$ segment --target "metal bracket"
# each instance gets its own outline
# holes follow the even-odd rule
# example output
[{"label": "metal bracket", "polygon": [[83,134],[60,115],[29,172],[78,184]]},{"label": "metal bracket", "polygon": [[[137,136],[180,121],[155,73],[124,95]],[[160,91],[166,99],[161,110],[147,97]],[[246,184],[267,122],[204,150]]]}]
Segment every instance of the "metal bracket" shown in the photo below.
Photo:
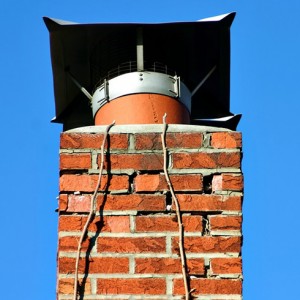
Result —
[{"label": "metal bracket", "polygon": [[70,77],[73,82],[81,91],[90,101],[91,105],[92,103],[92,95],[80,84],[70,72],[71,71],[66,71],[67,73]]},{"label": "metal bracket", "polygon": [[109,83],[105,78],[104,81],[100,89],[99,88],[100,94],[102,94],[101,91],[104,90],[104,97],[98,100],[97,99],[97,103],[99,103],[99,106],[103,106],[105,103],[109,101],[109,90],[108,85],[109,87]]},{"label": "metal bracket", "polygon": [[206,81],[211,75],[215,70],[216,68],[216,64],[207,74],[202,80],[194,89],[191,94],[192,94],[192,96],[197,92]]},{"label": "metal bracket", "polygon": [[96,90],[93,95],[93,114],[95,115],[99,108],[100,108],[108,102],[123,96],[133,94],[147,93],[154,94],[159,94],[169,96],[179,101],[185,105],[190,112],[191,105],[191,93],[178,76],[171,76],[166,74],[155,72],[146,71],[144,72],[132,72],[120,75],[109,80],[104,81]]},{"label": "metal bracket", "polygon": [[109,83],[106,78],[105,80],[104,78],[104,92],[105,98],[108,102],[109,98]]},{"label": "metal bracket", "polygon": [[137,70],[140,71],[144,71],[144,54],[143,37],[143,29],[142,27],[138,27],[137,30],[137,46],[136,50],[137,54]]},{"label": "metal bracket", "polygon": [[173,93],[176,98],[180,98],[181,93],[180,92],[180,77],[176,75],[173,77],[170,76],[169,78],[172,79],[174,85],[174,89],[173,90],[169,89],[169,92]]}]

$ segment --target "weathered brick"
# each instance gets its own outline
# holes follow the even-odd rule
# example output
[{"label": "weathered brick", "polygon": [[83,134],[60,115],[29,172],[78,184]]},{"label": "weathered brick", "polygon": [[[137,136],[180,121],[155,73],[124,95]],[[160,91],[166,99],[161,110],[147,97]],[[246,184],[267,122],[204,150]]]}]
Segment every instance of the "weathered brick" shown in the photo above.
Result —
[{"label": "weathered brick", "polygon": [[[106,157],[105,162],[105,168],[113,170],[127,169],[142,170],[156,170],[160,171],[163,170],[163,155],[159,153],[154,153],[138,154],[112,154],[108,157]],[[100,154],[98,157],[98,162],[100,165],[101,159]]]},{"label": "weathered brick", "polygon": [[92,195],[77,195],[72,194],[68,195],[68,205],[66,211],[69,212],[88,212],[90,211],[91,201]]},{"label": "weathered brick", "polygon": [[101,232],[121,233],[131,232],[130,231],[130,221],[129,216],[104,216],[103,219],[103,228],[101,228]]},{"label": "weathered brick", "polygon": [[[92,274],[97,273],[104,273],[108,274],[117,273],[129,273],[129,258],[123,258],[101,257],[89,257],[87,258],[80,258],[79,263],[78,273],[88,273]],[[64,274],[75,273],[75,265],[76,259],[68,257],[60,257],[58,265],[59,267],[59,273]]]},{"label": "weathered brick", "polygon": [[66,210],[68,206],[68,195],[66,194],[60,194],[58,200],[58,208],[60,212],[62,211],[66,211]]},{"label": "weathered brick", "polygon": [[[169,188],[165,178],[165,174],[144,174],[142,175],[137,175],[134,181],[134,187],[136,192],[149,192],[162,191],[169,190]],[[201,191],[203,187],[203,178],[201,174],[186,174],[184,175],[170,175],[170,179],[172,186],[175,191]]]},{"label": "weathered brick", "polygon": [[107,252],[130,253],[144,253],[153,252],[157,253],[166,251],[166,242],[165,238],[161,237],[158,238],[154,237],[131,237],[133,238],[127,237],[122,238],[116,237],[99,237],[97,241],[97,247],[98,252]]},{"label": "weathered brick", "polygon": [[229,190],[234,191],[242,191],[243,189],[243,176],[241,175],[223,174],[219,174],[221,175],[214,175],[212,181],[212,192]]},{"label": "weathered brick", "polygon": [[166,207],[166,197],[167,196],[163,195],[133,194],[127,195],[99,195],[97,198],[97,211],[106,210],[124,210],[145,211],[165,211]]},{"label": "weathered brick", "polygon": [[[60,237],[58,247],[59,247],[59,251],[68,252],[73,252],[77,251],[80,237],[76,236],[68,236],[64,237]],[[81,251],[84,252],[93,247],[93,243],[90,238],[88,238],[84,240],[82,244]]]},{"label": "weathered brick", "polygon": [[[73,215],[63,215],[59,216],[59,222],[58,226],[59,232],[64,231],[82,231],[87,220],[87,216]],[[88,230],[90,231],[94,231],[97,230],[94,220],[93,221],[89,226]]]},{"label": "weathered brick", "polygon": [[[182,271],[181,263],[180,259],[166,258],[137,258],[135,261],[135,273],[140,274],[166,274],[181,273]],[[188,269],[189,275],[203,275],[205,270],[204,259],[200,258],[201,259],[189,259],[186,261]]]},{"label": "weathered brick", "polygon": [[85,154],[79,153],[81,154],[60,154],[60,170],[64,170],[68,169],[72,170],[77,169],[87,169],[91,168],[91,154]]},{"label": "weathered brick", "polygon": [[209,216],[209,222],[211,231],[212,230],[241,230],[242,221],[242,217],[240,216],[223,216],[218,215],[214,216]]},{"label": "weathered brick", "polygon": [[[184,247],[186,252],[191,253],[214,253],[218,252],[222,253],[231,252],[240,252],[241,248],[241,241],[240,237],[224,237],[216,236],[218,237],[204,236],[200,237],[184,237]],[[178,237],[174,237],[172,241],[172,246],[173,252],[179,253]]]},{"label": "weathered brick", "polygon": [[[194,289],[192,295],[214,295],[212,294],[219,295],[241,295],[242,291],[242,284],[241,280],[231,279],[204,279],[191,279],[191,284],[190,282],[191,289]],[[184,290],[183,281],[179,279],[174,279],[174,289],[173,291],[175,295],[180,294],[180,295],[184,294]]]},{"label": "weathered brick", "polygon": [[[83,175],[63,174],[60,178],[60,191],[63,192],[68,191],[72,192],[76,191],[87,192],[94,192],[97,184],[98,179],[98,175]],[[128,190],[129,186],[129,181],[127,175],[114,175],[110,176],[106,175],[102,175],[101,184],[99,190],[103,191],[108,189],[109,191],[116,190]]]},{"label": "weathered brick", "polygon": [[237,132],[217,132],[211,134],[211,146],[215,148],[241,148],[242,146],[242,142],[241,133]]},{"label": "weathered brick", "polygon": [[[56,291],[60,294],[64,294],[67,295],[75,293],[74,292],[74,279],[70,278],[59,278],[58,281],[58,291]],[[91,294],[91,286],[90,279],[84,279],[84,290],[83,290],[85,295],[87,294]],[[81,292],[82,291],[82,287],[83,279],[79,278],[79,284],[81,288]]]},{"label": "weathered brick", "polygon": [[[202,133],[166,133],[166,146],[169,148],[200,148],[202,145]],[[162,150],[161,133],[150,133],[144,134],[135,134],[135,149],[140,150]]]},{"label": "weathered brick", "polygon": [[[132,133],[134,140],[129,149],[129,134],[113,134],[109,134],[109,140],[107,144],[112,151],[105,156],[105,167],[108,171],[115,170],[113,175],[103,175],[100,189],[96,199],[96,216],[88,227],[89,234],[83,243],[79,268],[80,278],[86,273],[85,294],[91,299],[104,295],[126,299],[121,295],[148,295],[148,298],[165,298],[167,293],[166,282],[167,275],[175,274],[174,285],[174,296],[184,294],[178,243],[178,225],[174,211],[166,211],[166,194],[162,192],[169,190],[163,173],[163,159],[160,133]],[[231,295],[241,295],[241,280],[233,279],[234,275],[242,273],[241,257],[221,257],[228,253],[241,254],[241,236],[219,236],[224,231],[240,231],[242,219],[236,212],[241,212],[242,196],[224,195],[218,191],[228,191],[243,192],[243,177],[239,172],[241,156],[241,138],[238,132],[219,132],[205,133],[210,139],[209,149],[203,148],[203,133],[180,132],[166,134],[166,141],[173,170],[170,176],[180,204],[185,233],[184,244],[188,256],[187,263],[189,274],[199,277],[190,279],[194,295],[214,299],[224,295],[229,299]],[[62,151],[60,165],[62,169],[60,180],[59,214],[59,243],[58,256],[59,262],[58,297],[70,297],[73,292],[75,260],[80,236],[90,210],[91,198],[98,180],[98,175],[76,174],[91,168],[91,152],[95,149],[98,153],[97,161],[100,162],[100,149],[104,134],[66,132],[61,135],[61,149],[78,149],[74,151]],[[219,169],[220,175],[214,175],[212,182],[212,194],[203,194],[203,175],[192,171],[176,173],[176,169]],[[132,179],[121,170],[134,169],[136,176],[132,185]],[[203,235],[203,213],[208,214],[206,223],[209,235]],[[91,292],[90,273],[93,279],[93,288]],[[204,265],[204,258],[193,258],[203,255],[208,265]],[[236,170],[225,170],[221,168],[236,168]],[[76,170],[71,173],[64,170]],[[130,279],[131,272],[136,272]],[[113,190],[119,193],[108,193]],[[60,277],[70,277],[65,280]]]},{"label": "weathered brick", "polygon": [[215,275],[220,274],[241,274],[242,272],[242,263],[241,258],[212,258],[211,261],[211,274]]},{"label": "weathered brick", "polygon": [[[61,133],[60,148],[65,149],[100,149],[104,138],[104,134],[77,133]],[[109,134],[108,139],[106,143],[106,149],[108,144],[110,149],[128,149],[128,134]]]},{"label": "weathered brick", "polygon": [[[152,216],[149,215],[145,216],[136,216],[136,232],[178,232],[178,224],[176,215],[156,216]],[[202,216],[183,216],[182,219],[184,227],[185,232],[196,232],[194,231],[202,232]]]},{"label": "weathered brick", "polygon": [[132,278],[124,279],[116,278],[106,279],[100,278],[102,279],[98,279],[97,290],[97,294],[126,294],[135,295],[139,294],[144,295],[160,295],[166,293],[166,283],[165,279],[159,278]]},{"label": "weathered brick", "polygon": [[[241,196],[234,196],[218,195],[206,194],[208,195],[200,194],[176,194],[177,198],[179,202],[181,211],[222,211],[226,210],[233,211],[241,211],[242,200]],[[173,210],[175,207],[173,204]]]},{"label": "weathered brick", "polygon": [[192,169],[205,168],[209,169],[216,168],[240,168],[240,152],[220,152],[208,153],[204,152],[190,153],[186,153],[181,152],[181,153],[172,153],[173,161],[173,168],[178,169]]},{"label": "weathered brick", "polygon": [[[130,225],[129,216],[96,216],[90,224],[88,228],[89,231],[110,232],[114,233],[123,232],[130,232]],[[82,231],[85,225],[87,220],[87,216],[82,216],[66,215],[59,217],[59,231]]]}]

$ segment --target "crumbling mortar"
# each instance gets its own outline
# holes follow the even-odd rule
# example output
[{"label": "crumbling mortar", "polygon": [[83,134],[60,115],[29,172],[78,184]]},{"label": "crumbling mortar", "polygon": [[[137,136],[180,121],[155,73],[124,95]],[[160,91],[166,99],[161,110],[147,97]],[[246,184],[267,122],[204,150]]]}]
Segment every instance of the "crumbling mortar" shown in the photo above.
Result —
[{"label": "crumbling mortar", "polygon": [[[172,159],[170,159],[169,166],[169,174],[185,175],[186,174],[202,174],[203,176],[207,176],[217,172],[220,173],[229,173],[238,175],[242,173],[240,168],[226,168],[210,169],[198,168],[172,169]],[[137,171],[134,169],[113,169],[108,172],[105,170],[103,170],[103,174],[120,175],[131,175]],[[142,170],[138,172],[140,173],[138,174],[161,174],[161,170]],[[95,169],[86,169],[87,174],[99,174],[99,170]],[[64,170],[62,171],[68,173],[69,172],[74,173],[74,171]],[[76,172],[78,171],[77,169]]]},{"label": "crumbling mortar", "polygon": [[129,195],[131,193],[133,194],[135,192],[134,183],[134,179],[136,178],[137,174],[138,173],[134,172],[132,174],[128,176],[129,187],[128,191]]},{"label": "crumbling mortar", "polygon": [[223,167],[225,168],[214,168],[210,169],[198,168],[190,168],[174,169],[176,168],[172,169],[169,170],[169,174],[202,174],[203,176],[210,175],[213,173],[226,173],[224,172],[233,173],[241,173],[241,169],[240,168],[236,168],[230,167],[232,168],[227,168]]},{"label": "crumbling mortar", "polygon": [[70,154],[74,153],[74,150],[70,149],[60,149],[59,152],[59,154]]},{"label": "crumbling mortar", "polygon": [[131,233],[135,233],[136,229],[136,223],[135,225],[136,221],[136,216],[132,216],[132,214],[129,218],[130,226],[130,231]]},{"label": "crumbling mortar", "polygon": [[69,170],[65,169],[67,170],[60,170],[59,174],[60,176],[65,175],[76,175],[80,176],[81,175],[86,175],[84,174],[88,175],[88,170],[86,169],[79,169]]},{"label": "crumbling mortar", "polygon": [[242,235],[240,231],[241,230],[211,230],[211,236],[215,236],[232,237],[241,237]]},{"label": "crumbling mortar", "polygon": [[215,154],[221,153],[219,154],[228,153],[241,153],[241,151],[239,149],[233,148],[220,149],[212,148],[195,148],[189,149],[183,148],[185,149],[175,148],[177,149],[173,149],[172,153],[205,153],[212,154],[217,153]]},{"label": "crumbling mortar", "polygon": [[209,236],[210,234],[210,229],[209,231],[210,225],[209,219],[206,214],[203,214],[202,217],[202,235],[205,236]]},{"label": "crumbling mortar", "polygon": [[97,293],[97,279],[95,278],[90,278],[91,288],[91,293],[92,295],[96,295]]},{"label": "crumbling mortar", "polygon": [[203,133],[203,140],[202,147],[207,148],[209,148],[210,144],[211,135],[207,133]]},{"label": "crumbling mortar", "polygon": [[[84,153],[84,154],[88,153],[92,153],[93,149],[91,147],[90,149],[86,148],[74,149],[70,148],[68,149],[61,149],[59,150],[63,153],[69,153],[69,152],[73,154],[77,154]],[[95,151],[96,153],[96,150]]]},{"label": "crumbling mortar", "polygon": [[206,194],[211,194],[212,192],[212,186],[213,174],[210,174],[205,176],[201,175],[203,176],[202,182],[203,180],[203,193]]},{"label": "crumbling mortar", "polygon": [[[136,171],[133,169],[125,169],[119,170],[121,169],[115,169],[117,170],[112,170],[106,171],[108,170],[103,170],[103,175],[131,175]],[[97,174],[99,174],[99,170],[97,169],[88,169],[87,172],[88,175]]]},{"label": "crumbling mortar", "polygon": [[97,170],[98,168],[98,172],[99,174],[99,169],[97,161],[98,155],[96,151],[94,149],[91,153],[92,155],[92,169]]},{"label": "crumbling mortar", "polygon": [[131,133],[129,133],[128,136],[128,150],[130,151],[134,151],[135,149],[135,134]]}]

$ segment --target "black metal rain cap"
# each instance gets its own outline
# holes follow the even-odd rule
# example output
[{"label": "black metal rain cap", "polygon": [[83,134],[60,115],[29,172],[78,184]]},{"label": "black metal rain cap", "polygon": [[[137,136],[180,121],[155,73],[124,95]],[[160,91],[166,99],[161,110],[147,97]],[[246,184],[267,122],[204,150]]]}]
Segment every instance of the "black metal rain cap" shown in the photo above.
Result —
[{"label": "black metal rain cap", "polygon": [[[234,116],[230,111],[230,28],[236,13],[231,13],[193,22],[181,22],[148,24],[138,23],[112,23],[80,24],[43,17],[50,34],[51,55],[53,74],[56,116],[52,121],[64,124],[64,130],[80,126],[93,125],[93,119],[89,103],[78,87],[82,87],[91,94],[101,80],[122,72],[128,72],[142,68],[146,70],[156,68],[159,72],[174,73],[181,78],[192,94],[191,116],[193,124],[203,124],[224,127],[236,127],[241,115]],[[142,56],[138,57],[138,46],[142,46]]]}]

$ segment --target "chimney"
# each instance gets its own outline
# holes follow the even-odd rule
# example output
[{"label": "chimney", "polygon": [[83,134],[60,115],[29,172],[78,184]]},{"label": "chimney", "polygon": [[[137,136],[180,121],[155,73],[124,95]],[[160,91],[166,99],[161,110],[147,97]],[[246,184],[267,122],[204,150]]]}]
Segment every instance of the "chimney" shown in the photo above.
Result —
[{"label": "chimney", "polygon": [[194,22],[155,24],[77,24],[45,18],[50,37],[56,108],[56,116],[53,121],[63,123],[64,127],[60,140],[59,217],[57,277],[57,300],[92,299],[199,299],[242,300],[241,226],[242,222],[243,177],[241,170],[241,134],[235,130],[241,115],[233,115],[229,110],[229,47],[230,27],[235,14],[230,14]]},{"label": "chimney", "polygon": [[230,28],[236,13],[229,14],[193,22],[185,22],[154,24],[79,24],[44,17],[50,36],[56,115],[52,121],[62,123],[65,130],[84,126],[108,124],[115,120],[117,124],[139,124],[162,123],[162,116],[167,112],[169,124],[187,124],[210,125],[235,129],[241,116],[230,113]]}]

